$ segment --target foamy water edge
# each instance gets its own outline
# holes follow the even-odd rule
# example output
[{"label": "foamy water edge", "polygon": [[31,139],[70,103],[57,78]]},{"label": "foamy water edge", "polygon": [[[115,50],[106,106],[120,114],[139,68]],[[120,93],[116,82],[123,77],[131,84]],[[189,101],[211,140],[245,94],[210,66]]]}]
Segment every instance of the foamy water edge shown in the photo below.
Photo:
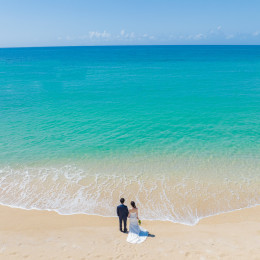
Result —
[{"label": "foamy water edge", "polygon": [[[64,213],[60,213],[59,210],[47,209],[42,209],[31,207],[33,208],[25,208],[11,205],[5,204],[0,202],[0,206],[8,207],[13,209],[17,209],[29,211],[34,211],[32,210],[41,211],[55,212],[58,214],[62,216],[82,215],[93,216],[103,217],[108,218],[117,218],[117,216],[109,216],[97,214],[89,214],[85,212],[76,213],[68,214]],[[193,224],[182,222],[175,222],[171,220],[167,219],[152,219],[142,218],[142,220],[149,221],[155,221],[170,222],[176,224],[181,224],[189,226],[195,226],[202,220],[206,218],[212,217],[228,213],[230,213],[246,209],[253,208],[259,206],[260,206],[260,204],[254,204],[256,205],[247,206],[249,207],[240,208],[232,210],[225,211],[210,215],[199,218],[195,224]]]}]

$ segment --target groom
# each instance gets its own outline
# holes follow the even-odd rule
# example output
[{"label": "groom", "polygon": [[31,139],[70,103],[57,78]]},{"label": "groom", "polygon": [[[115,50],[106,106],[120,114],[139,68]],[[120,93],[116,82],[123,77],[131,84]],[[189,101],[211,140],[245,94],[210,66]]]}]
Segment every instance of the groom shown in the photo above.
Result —
[{"label": "groom", "polygon": [[[128,208],[125,204],[124,206],[125,199],[123,198],[122,198],[120,200],[121,206],[120,204],[117,208],[117,214],[119,218],[119,221],[120,231],[126,233],[127,231],[127,222],[128,212]],[[122,220],[124,223],[124,232],[122,229]]]}]

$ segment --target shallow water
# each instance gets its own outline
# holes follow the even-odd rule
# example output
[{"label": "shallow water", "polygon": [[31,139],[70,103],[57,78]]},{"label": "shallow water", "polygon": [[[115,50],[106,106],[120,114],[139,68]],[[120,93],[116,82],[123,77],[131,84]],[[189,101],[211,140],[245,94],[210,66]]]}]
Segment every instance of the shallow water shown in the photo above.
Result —
[{"label": "shallow water", "polygon": [[25,208],[52,209],[64,214],[84,213],[110,216],[116,213],[110,208],[117,205],[120,196],[136,201],[140,208],[142,218],[168,220],[194,225],[201,217],[259,204],[260,198],[260,46],[136,46],[131,47],[89,47],[0,49],[0,203]]}]

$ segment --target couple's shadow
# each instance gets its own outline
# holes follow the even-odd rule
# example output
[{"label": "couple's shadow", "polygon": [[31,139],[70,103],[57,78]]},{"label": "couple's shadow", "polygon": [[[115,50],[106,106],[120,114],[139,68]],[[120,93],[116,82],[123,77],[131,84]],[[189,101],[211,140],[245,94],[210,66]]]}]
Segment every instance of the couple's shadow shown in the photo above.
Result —
[{"label": "couple's shadow", "polygon": [[[155,237],[155,235],[150,233],[148,233],[148,237]],[[129,234],[129,231],[125,231],[127,232],[122,232],[125,234]],[[142,235],[141,234],[141,236],[142,236]]]}]

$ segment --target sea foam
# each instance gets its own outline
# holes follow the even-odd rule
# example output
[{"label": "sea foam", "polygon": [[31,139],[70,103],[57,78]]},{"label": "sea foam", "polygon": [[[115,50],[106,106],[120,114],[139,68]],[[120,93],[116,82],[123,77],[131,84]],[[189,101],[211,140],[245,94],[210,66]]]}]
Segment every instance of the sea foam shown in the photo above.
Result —
[{"label": "sea foam", "polygon": [[[125,197],[127,205],[132,200],[136,201],[143,219],[156,220],[164,220],[191,225],[196,224],[201,218],[233,210],[256,205],[260,203],[259,184],[259,176],[255,175],[251,168],[251,175],[243,169],[241,164],[236,166],[232,165],[235,175],[227,175],[223,174],[224,169],[222,164],[222,174],[216,177],[208,177],[209,171],[206,176],[202,174],[202,165],[190,172],[191,166],[181,166],[175,161],[171,166],[169,161],[167,167],[161,167],[165,164],[154,163],[148,167],[144,165],[140,169],[140,161],[134,166],[133,161],[130,166],[110,163],[104,169],[104,164],[99,167],[91,165],[87,166],[68,165],[62,166],[36,167],[2,167],[0,174],[0,204],[29,209],[54,210],[61,214],[95,214],[105,216],[116,216],[115,208],[120,197]],[[231,167],[226,167],[226,171],[230,173]],[[181,168],[182,172],[178,173]]]}]

